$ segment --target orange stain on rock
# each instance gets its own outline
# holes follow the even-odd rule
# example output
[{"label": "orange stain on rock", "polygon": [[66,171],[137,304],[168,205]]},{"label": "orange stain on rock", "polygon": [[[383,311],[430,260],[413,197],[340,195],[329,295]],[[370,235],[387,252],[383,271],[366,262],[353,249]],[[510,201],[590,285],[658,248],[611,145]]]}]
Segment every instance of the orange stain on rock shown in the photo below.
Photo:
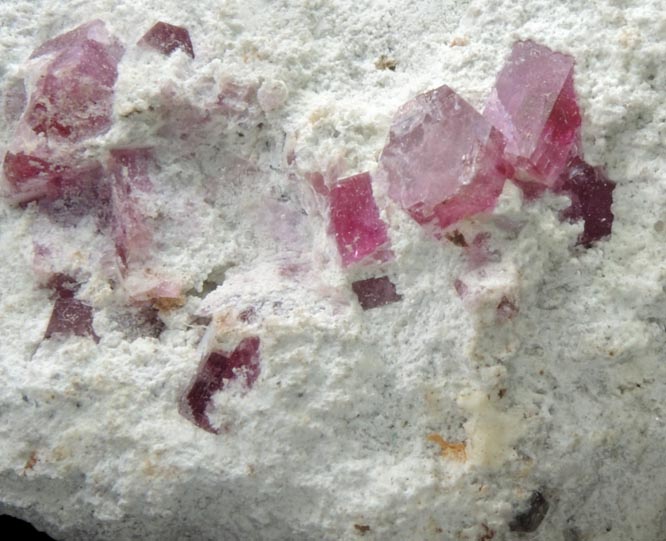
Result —
[{"label": "orange stain on rock", "polygon": [[441,456],[462,462],[466,461],[467,457],[466,446],[465,442],[449,442],[440,435],[435,433],[427,435],[427,440],[440,446],[441,450]]}]

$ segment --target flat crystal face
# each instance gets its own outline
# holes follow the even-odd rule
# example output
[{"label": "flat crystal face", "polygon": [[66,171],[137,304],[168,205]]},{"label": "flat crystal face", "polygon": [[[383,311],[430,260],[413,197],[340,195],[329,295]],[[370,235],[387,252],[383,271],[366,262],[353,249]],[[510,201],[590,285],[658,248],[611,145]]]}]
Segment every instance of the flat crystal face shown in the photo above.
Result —
[{"label": "flat crystal face", "polygon": [[372,190],[371,179],[369,173],[362,173],[342,180],[331,189],[329,195],[331,225],[342,261],[345,266],[358,262],[376,253],[388,243],[387,225],[381,220]]},{"label": "flat crystal face", "polygon": [[181,49],[193,59],[195,55],[188,30],[185,28],[173,25],[163,22],[158,22],[139,40],[138,44],[147,47],[154,49],[165,55],[169,55],[177,49]]},{"label": "flat crystal face", "polygon": [[484,117],[449,87],[444,86],[418,96],[400,108],[394,119],[387,142],[379,160],[379,172],[388,182],[389,196],[419,221],[426,222],[435,218],[443,228],[465,217],[492,208],[502,188],[505,178],[502,156],[504,138]]}]

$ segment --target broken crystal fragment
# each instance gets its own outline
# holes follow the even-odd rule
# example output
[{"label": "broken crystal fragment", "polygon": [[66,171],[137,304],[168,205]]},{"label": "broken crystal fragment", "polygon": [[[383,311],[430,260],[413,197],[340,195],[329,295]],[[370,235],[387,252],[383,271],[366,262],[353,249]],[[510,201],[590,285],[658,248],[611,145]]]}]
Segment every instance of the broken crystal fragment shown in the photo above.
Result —
[{"label": "broken crystal fragment", "polygon": [[502,158],[505,141],[503,135],[448,86],[443,86],[417,96],[400,108],[393,121],[388,140],[379,160],[379,173],[388,180],[389,196],[421,224],[435,220],[443,228],[471,215],[492,209],[503,188],[505,178],[511,175]]},{"label": "broken crystal fragment", "polygon": [[356,281],[352,283],[352,289],[356,295],[363,310],[367,310],[402,300],[402,296],[397,293],[395,286],[387,276],[372,278]]},{"label": "broken crystal fragment", "polygon": [[151,243],[151,233],[145,222],[145,218],[138,208],[136,200],[137,192],[146,192],[152,189],[152,183],[148,174],[149,165],[152,159],[152,150],[147,148],[133,148],[131,149],[115,149],[110,151],[109,168],[112,177],[111,184],[112,227],[118,256],[125,266],[131,261],[139,260],[145,256]]},{"label": "broken crystal fragment", "polygon": [[612,212],[613,192],[616,184],[608,178],[601,167],[593,167],[578,157],[570,159],[562,180],[561,191],[569,195],[571,199],[571,206],[562,212],[561,217],[572,221],[583,219],[584,223],[584,229],[578,240],[578,244],[588,247],[595,241],[611,234],[614,216]]},{"label": "broken crystal fragment", "polygon": [[179,48],[191,57],[195,57],[193,48],[189,33],[187,29],[183,27],[173,25],[159,21],[139,40],[138,45],[148,47],[156,50],[167,56]]},{"label": "broken crystal fragment", "polygon": [[45,334],[45,338],[50,338],[55,335],[64,335],[89,336],[99,343],[99,338],[95,333],[92,325],[93,317],[93,307],[74,297],[80,285],[72,278],[63,274],[55,274],[46,285],[54,291],[55,302]]},{"label": "broken crystal fragment", "polygon": [[387,254],[381,249],[386,247],[388,241],[387,226],[380,218],[378,209],[373,196],[370,174],[366,172],[342,180],[329,191],[331,227],[334,233],[339,253],[345,266],[358,262],[372,255],[381,258]]},{"label": "broken crystal fragment", "polygon": [[506,138],[506,157],[515,169],[516,180],[542,184],[553,188],[563,171],[569,157],[579,145],[581,118],[574,91],[573,80],[574,61],[571,56],[555,52],[544,46],[530,41],[519,41],[513,47],[510,57],[498,75],[495,86],[488,100],[483,114]]},{"label": "broken crystal fragment", "polygon": [[256,380],[260,372],[259,359],[260,338],[256,337],[244,338],[231,353],[216,351],[209,353],[203,362],[194,380],[187,391],[181,404],[181,412],[185,417],[189,418],[199,427],[212,433],[218,433],[220,429],[213,427],[209,419],[206,411],[214,394],[223,389],[228,381],[239,378],[246,388],[250,388]]}]

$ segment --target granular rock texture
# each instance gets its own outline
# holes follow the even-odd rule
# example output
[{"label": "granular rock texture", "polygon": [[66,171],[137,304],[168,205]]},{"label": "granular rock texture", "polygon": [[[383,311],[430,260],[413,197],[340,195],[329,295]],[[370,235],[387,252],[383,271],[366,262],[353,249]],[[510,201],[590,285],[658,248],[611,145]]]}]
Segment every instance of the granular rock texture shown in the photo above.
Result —
[{"label": "granular rock texture", "polygon": [[461,1],[206,0],[189,4],[173,0],[0,1],[0,261],[0,512],[22,517],[61,540],[280,540],[655,541],[666,527],[664,395],[666,176],[662,131],[666,114],[663,30],[666,20],[660,1],[621,6],[617,2]]}]

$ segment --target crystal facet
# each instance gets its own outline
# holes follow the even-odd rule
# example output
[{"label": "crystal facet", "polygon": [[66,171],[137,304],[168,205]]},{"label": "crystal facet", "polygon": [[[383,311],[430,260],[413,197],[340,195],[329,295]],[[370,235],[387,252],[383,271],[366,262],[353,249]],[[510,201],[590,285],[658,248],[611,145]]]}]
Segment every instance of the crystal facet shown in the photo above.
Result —
[{"label": "crystal facet", "polygon": [[220,429],[213,427],[206,412],[213,395],[224,388],[227,381],[240,378],[245,388],[250,388],[256,380],[260,372],[259,357],[260,338],[256,337],[244,338],[231,353],[220,351],[214,351],[207,356],[193,382],[185,395],[183,404],[185,416],[192,419],[197,426],[212,433],[218,433]]},{"label": "crystal facet", "polygon": [[187,29],[183,27],[173,25],[159,21],[139,40],[138,44],[144,46],[154,49],[168,56],[174,51],[179,48],[191,57],[195,57],[193,48],[189,33]]},{"label": "crystal facet", "polygon": [[501,155],[505,144],[503,135],[448,86],[443,86],[418,96],[401,107],[395,117],[390,132],[388,141],[381,155],[379,163],[380,174],[387,178],[389,189],[389,196],[421,223],[434,220],[443,228],[471,215],[492,209],[502,189],[508,173]]},{"label": "crystal facet", "polygon": [[358,262],[372,255],[381,256],[381,250],[388,242],[387,226],[380,218],[378,209],[373,196],[370,174],[366,172],[342,180],[329,191],[331,225],[335,236],[339,253],[345,266]]},{"label": "crystal facet", "polygon": [[506,138],[506,156],[515,169],[515,176],[518,181],[533,182],[553,187],[563,171],[570,155],[580,144],[580,132],[581,118],[574,91],[573,80],[574,61],[571,56],[555,52],[542,45],[529,41],[519,41],[513,47],[510,57],[498,75],[495,86],[488,100],[483,114]]},{"label": "crystal facet", "polygon": [[367,310],[395,302],[400,301],[403,297],[396,292],[396,287],[386,275],[381,277],[372,278],[356,281],[352,283],[352,289],[356,295],[363,310]]},{"label": "crystal facet", "polygon": [[151,242],[151,233],[145,222],[145,218],[139,210],[136,204],[136,192],[149,192],[152,188],[152,183],[148,175],[149,164],[152,159],[151,149],[145,148],[135,148],[131,149],[112,149],[109,164],[109,169],[112,177],[111,186],[112,227],[114,234],[117,253],[125,267],[129,261],[138,260],[145,257]]}]

